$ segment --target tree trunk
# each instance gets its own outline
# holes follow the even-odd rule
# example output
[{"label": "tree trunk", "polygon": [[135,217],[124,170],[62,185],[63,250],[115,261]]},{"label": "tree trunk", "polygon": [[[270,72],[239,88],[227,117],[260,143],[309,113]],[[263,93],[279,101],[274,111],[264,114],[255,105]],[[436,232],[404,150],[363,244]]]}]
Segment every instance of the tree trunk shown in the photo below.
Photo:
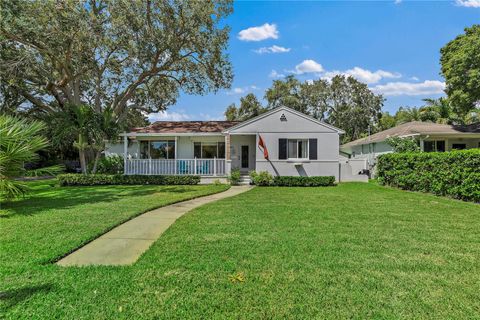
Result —
[{"label": "tree trunk", "polygon": [[87,174],[86,159],[85,154],[85,150],[82,148],[80,148],[79,151],[79,156],[80,160],[81,170],[83,174]]},{"label": "tree trunk", "polygon": [[81,168],[81,170],[83,174],[87,174],[87,165],[86,161],[85,148],[84,144],[85,144],[83,135],[81,134],[79,134],[78,141],[79,157]]},{"label": "tree trunk", "polygon": [[99,149],[96,153],[94,163],[93,168],[91,173],[94,174],[96,173],[99,160],[101,155],[101,151]]}]

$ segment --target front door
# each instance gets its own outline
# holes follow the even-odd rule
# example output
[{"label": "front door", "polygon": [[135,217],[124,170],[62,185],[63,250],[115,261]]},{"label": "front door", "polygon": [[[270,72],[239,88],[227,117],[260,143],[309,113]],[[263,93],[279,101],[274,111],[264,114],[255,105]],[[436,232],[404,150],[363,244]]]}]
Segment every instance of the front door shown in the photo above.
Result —
[{"label": "front door", "polygon": [[248,169],[249,167],[249,146],[247,145],[242,145],[241,148],[241,168]]}]

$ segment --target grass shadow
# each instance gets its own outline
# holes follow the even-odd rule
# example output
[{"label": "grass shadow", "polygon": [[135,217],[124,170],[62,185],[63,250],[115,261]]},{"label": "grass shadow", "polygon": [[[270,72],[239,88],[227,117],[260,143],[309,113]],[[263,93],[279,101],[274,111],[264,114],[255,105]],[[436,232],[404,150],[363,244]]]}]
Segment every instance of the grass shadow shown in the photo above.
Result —
[{"label": "grass shadow", "polygon": [[51,291],[53,287],[51,284],[43,284],[41,285],[29,286],[0,292],[0,303],[4,309],[8,309],[12,307],[38,293],[45,293]]},{"label": "grass shadow", "polygon": [[191,186],[164,186],[146,185],[112,186],[63,187],[51,185],[49,186],[44,186],[37,191],[34,191],[26,197],[15,201],[2,203],[0,208],[5,210],[6,214],[0,214],[0,218],[8,218],[17,215],[29,215],[38,214],[53,209],[65,209],[85,204],[116,201],[125,197],[144,196],[151,195],[157,193],[184,193],[192,191]]}]

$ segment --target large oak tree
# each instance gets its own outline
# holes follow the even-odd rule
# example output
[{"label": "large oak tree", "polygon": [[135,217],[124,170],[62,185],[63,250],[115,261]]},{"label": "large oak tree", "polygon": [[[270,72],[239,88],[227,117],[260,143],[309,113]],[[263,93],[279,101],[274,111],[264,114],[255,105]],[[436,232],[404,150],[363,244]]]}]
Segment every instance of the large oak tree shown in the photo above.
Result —
[{"label": "large oak tree", "polygon": [[187,0],[159,1],[143,0],[38,1],[12,0],[2,3],[0,29],[0,74],[2,103],[14,99],[29,104],[31,109],[46,113],[57,112],[72,106],[88,105],[98,114],[107,109],[112,111],[116,122],[124,121],[131,111],[158,112],[173,104],[181,91],[191,94],[201,94],[229,87],[232,79],[232,68],[226,51],[229,35],[229,28],[222,20],[232,12],[232,3],[228,0]]}]

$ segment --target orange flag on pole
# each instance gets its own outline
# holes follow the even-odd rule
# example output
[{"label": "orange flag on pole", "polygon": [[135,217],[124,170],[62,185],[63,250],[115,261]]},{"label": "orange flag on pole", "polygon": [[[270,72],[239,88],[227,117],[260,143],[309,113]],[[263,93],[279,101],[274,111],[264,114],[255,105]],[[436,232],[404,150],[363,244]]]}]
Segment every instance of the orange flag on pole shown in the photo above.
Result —
[{"label": "orange flag on pole", "polygon": [[268,151],[264,141],[260,135],[259,134],[258,146],[261,151],[263,151],[264,157],[267,161],[269,158]]}]

